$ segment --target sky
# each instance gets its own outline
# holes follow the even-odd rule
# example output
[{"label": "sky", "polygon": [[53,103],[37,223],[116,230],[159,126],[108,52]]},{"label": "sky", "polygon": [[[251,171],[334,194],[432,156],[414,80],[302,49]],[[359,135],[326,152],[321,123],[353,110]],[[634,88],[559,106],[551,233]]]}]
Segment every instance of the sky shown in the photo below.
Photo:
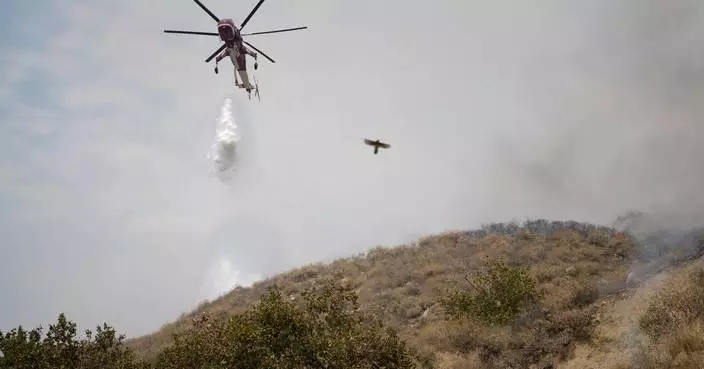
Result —
[{"label": "sky", "polygon": [[[660,211],[696,223],[703,213],[704,126],[701,122],[704,92],[703,3],[696,0],[542,1],[526,2],[464,0],[414,1],[267,0],[245,28],[249,32],[306,25],[308,30],[247,38],[276,61],[275,65],[261,58],[257,76],[262,101],[248,101],[244,92],[235,88],[230,61],[222,60],[218,75],[203,60],[220,45],[215,37],[163,34],[163,28],[215,32],[214,22],[192,0],[34,2],[5,0],[0,17],[0,329],[51,324],[62,311],[82,329],[107,322],[131,337],[152,332],[195,306],[234,287],[302,265],[356,254],[378,245],[392,246],[440,231],[477,228],[482,223],[540,218],[608,223],[628,210]],[[231,97],[234,118],[241,130],[241,165],[233,181],[224,184],[210,171],[209,154],[223,102]],[[205,4],[216,14],[240,22],[257,1],[206,0]],[[362,138],[382,139],[393,146],[374,156]]]}]

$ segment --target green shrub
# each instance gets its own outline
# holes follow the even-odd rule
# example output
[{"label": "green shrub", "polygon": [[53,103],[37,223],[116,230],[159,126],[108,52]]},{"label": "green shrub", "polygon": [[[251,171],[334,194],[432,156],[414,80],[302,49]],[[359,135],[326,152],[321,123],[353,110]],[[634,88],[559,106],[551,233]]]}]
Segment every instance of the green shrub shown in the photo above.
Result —
[{"label": "green shrub", "polygon": [[272,288],[267,295],[262,297],[259,303],[245,312],[231,317],[225,321],[202,321],[191,331],[174,336],[174,344],[163,351],[158,359],[157,368],[269,368],[411,368],[415,366],[415,356],[392,330],[384,328],[378,321],[364,316],[359,313],[355,294],[334,283],[328,283],[321,290],[311,289],[304,294],[305,308],[300,308],[293,303],[284,299],[276,287]]},{"label": "green shrub", "polygon": [[473,288],[471,292],[455,291],[441,301],[449,315],[455,318],[469,317],[476,318],[489,325],[501,325],[509,323],[533,301],[536,291],[536,283],[529,274],[527,268],[507,266],[500,262],[493,263],[488,271],[468,280]]},{"label": "green shrub", "polygon": [[305,309],[283,298],[275,287],[256,305],[243,313],[224,320],[210,319],[207,315],[198,320],[192,329],[174,336],[174,344],[161,352],[156,362],[152,365],[136,360],[131,351],[123,346],[124,336],[118,336],[115,330],[105,324],[94,332],[86,330],[86,339],[76,339],[76,324],[69,321],[61,314],[56,324],[49,327],[46,337],[42,338],[42,327],[27,331],[21,326],[4,334],[0,331],[0,368],[25,369],[101,369],[176,368],[273,368],[371,368],[408,369],[416,367],[417,357],[398,336],[395,331],[385,328],[379,321],[358,313],[357,295],[331,282],[319,290],[309,290],[304,295]]},{"label": "green shrub", "polygon": [[60,314],[56,324],[49,326],[46,336],[42,338],[42,326],[28,331],[21,326],[5,333],[0,332],[0,368],[29,369],[69,368],[74,369],[134,369],[146,366],[135,359],[131,351],[124,346],[124,335],[117,335],[115,330],[106,324],[97,327],[95,335],[89,330],[85,330],[86,338],[79,340],[76,336],[77,331],[76,324],[66,319],[65,314]]}]

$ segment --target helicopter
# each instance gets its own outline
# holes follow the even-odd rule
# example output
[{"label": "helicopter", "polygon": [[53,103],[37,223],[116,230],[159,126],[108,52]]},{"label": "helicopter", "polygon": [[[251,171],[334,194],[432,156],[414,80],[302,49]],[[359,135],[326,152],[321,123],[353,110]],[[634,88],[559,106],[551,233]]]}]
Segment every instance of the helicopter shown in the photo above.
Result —
[{"label": "helicopter", "polygon": [[[243,40],[243,36],[248,36],[292,31],[297,30],[307,29],[307,26],[248,33],[242,34],[242,30],[265,0],[260,0],[244,20],[238,27],[231,18],[221,19],[214,15],[200,0],[192,0],[204,11],[217,22],[217,32],[206,32],[175,30],[164,30],[164,33],[218,36],[223,44],[204,61],[208,63],[214,58],[216,58],[216,64],[213,72],[218,73],[218,62],[222,59],[229,56],[234,67],[235,85],[246,90],[251,100],[251,91],[255,89],[255,95],[259,97],[259,91],[258,84],[255,79],[255,86],[250,82],[246,62],[245,56],[249,55],[255,60],[254,65],[254,70],[258,69],[257,55],[260,54],[273,63],[276,63],[273,59],[247,41]],[[238,82],[238,73],[242,83]],[[247,46],[251,47],[255,52],[248,49]]]}]

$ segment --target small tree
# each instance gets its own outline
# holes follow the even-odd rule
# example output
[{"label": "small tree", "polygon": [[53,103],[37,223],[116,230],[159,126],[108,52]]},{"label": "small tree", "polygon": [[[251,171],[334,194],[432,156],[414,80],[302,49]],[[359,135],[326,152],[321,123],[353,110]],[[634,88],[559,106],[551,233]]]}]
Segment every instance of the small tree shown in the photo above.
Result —
[{"label": "small tree", "polygon": [[52,369],[56,368],[73,369],[134,369],[146,366],[140,362],[136,361],[132,353],[123,344],[124,335],[118,336],[114,329],[105,324],[97,329],[95,338],[90,330],[85,330],[87,339],[81,340],[76,339],[76,324],[68,320],[63,313],[58,316],[57,323],[49,326],[46,336],[42,340],[42,330],[41,326],[28,332],[21,326],[4,334],[0,333],[0,368],[26,369]]},{"label": "small tree", "polygon": [[126,369],[147,368],[146,363],[139,362],[135,357],[132,351],[127,348],[124,343],[125,335],[118,335],[115,329],[104,323],[102,327],[97,325],[95,335],[89,330],[85,331],[87,339],[80,342],[79,359],[81,369]]},{"label": "small tree", "polygon": [[52,367],[61,368],[77,368],[79,363],[79,343],[76,339],[77,328],[76,324],[66,319],[65,315],[61,313],[58,318],[57,323],[49,326],[49,329],[41,347],[46,364]]},{"label": "small tree", "polygon": [[476,318],[487,324],[493,325],[500,324],[506,324],[514,318],[533,301],[536,291],[536,283],[530,275],[527,268],[507,266],[500,262],[494,262],[488,271],[472,278],[467,280],[473,288],[471,292],[461,291],[454,291],[441,300],[449,315],[455,318],[469,317]]},{"label": "small tree", "polygon": [[41,340],[41,328],[34,329],[28,332],[21,326],[4,334],[0,331],[0,368],[14,368],[21,369],[34,367],[35,363],[42,363]]}]

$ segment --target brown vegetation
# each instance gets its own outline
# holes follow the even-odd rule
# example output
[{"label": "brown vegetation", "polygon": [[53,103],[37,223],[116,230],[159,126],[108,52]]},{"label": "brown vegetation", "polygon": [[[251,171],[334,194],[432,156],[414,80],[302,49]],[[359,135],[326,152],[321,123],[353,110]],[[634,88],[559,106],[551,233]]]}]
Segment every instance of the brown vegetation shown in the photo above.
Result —
[{"label": "brown vegetation", "polygon": [[[376,247],[364,255],[338,260],[328,265],[316,264],[299,268],[246,288],[237,288],[213,302],[201,304],[197,309],[151,335],[134,339],[126,343],[144,363],[134,364],[160,367],[287,367],[336,367],[533,368],[576,367],[680,368],[687,369],[704,359],[704,273],[695,270],[670,282],[653,301],[641,291],[653,288],[639,284],[673,263],[693,259],[679,247],[660,247],[660,258],[643,257],[644,244],[630,234],[588,224],[539,220],[522,224],[493,224],[471,232],[450,232],[421,239],[415,244],[392,248]],[[627,308],[637,296],[651,305],[641,313]],[[625,333],[636,331],[646,338],[642,343],[630,342]],[[634,348],[635,356],[627,356],[626,348]],[[658,245],[652,237],[646,246]],[[644,271],[633,277],[640,266]]]},{"label": "brown vegetation", "polygon": [[634,366],[646,369],[688,369],[701,368],[704,361],[704,268],[699,264],[695,264],[690,267],[676,272],[667,282],[655,297],[645,312],[639,320],[639,326],[648,339],[634,359]]},{"label": "brown vegetation", "polygon": [[[607,228],[573,222],[534,221],[523,224],[493,224],[472,232],[450,232],[421,239],[415,244],[390,248],[376,247],[364,255],[338,260],[328,265],[308,265],[256,284],[250,288],[239,288],[189,314],[152,335],[133,340],[129,345],[149,360],[170,344],[171,334],[191,329],[193,317],[204,312],[224,316],[247,309],[272,286],[276,285],[283,295],[298,302],[304,290],[332,280],[358,293],[361,312],[376,316],[388,326],[399,331],[401,337],[419,352],[426,364],[435,367],[466,366],[470,363],[500,367],[524,367],[529,364],[543,365],[568,358],[575,343],[589,339],[593,326],[594,303],[598,299],[623,287],[628,270],[627,259],[634,248],[634,241],[626,235]],[[509,268],[524,268],[534,285],[535,294],[513,319],[502,319],[496,324],[470,318],[453,319],[447,312],[442,299],[470,291],[470,281],[489,274],[496,261]]]}]

